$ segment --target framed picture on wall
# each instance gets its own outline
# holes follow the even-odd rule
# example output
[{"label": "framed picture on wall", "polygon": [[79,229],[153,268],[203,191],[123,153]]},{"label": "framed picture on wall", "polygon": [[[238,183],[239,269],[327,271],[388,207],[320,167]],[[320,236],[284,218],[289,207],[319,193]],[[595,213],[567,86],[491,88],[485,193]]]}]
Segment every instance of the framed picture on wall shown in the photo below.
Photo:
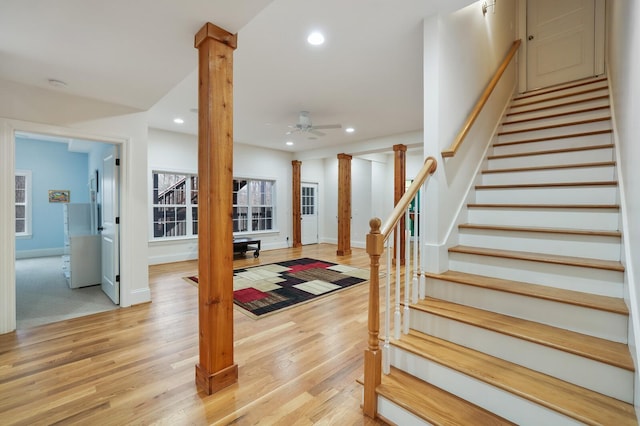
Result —
[{"label": "framed picture on wall", "polygon": [[49,190],[48,193],[48,198],[50,203],[69,203],[70,201],[70,190]]}]

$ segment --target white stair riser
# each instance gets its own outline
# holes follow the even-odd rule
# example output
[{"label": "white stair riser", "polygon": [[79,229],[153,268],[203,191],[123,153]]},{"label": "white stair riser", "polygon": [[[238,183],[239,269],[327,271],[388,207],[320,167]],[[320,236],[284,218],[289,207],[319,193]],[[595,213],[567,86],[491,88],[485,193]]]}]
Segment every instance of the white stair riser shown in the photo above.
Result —
[{"label": "white stair riser", "polygon": [[[557,150],[583,147],[608,145],[612,143],[612,137],[611,133],[556,139],[535,142],[512,144],[504,145],[494,144],[492,150],[492,155],[505,155],[521,153],[528,153],[553,150]],[[580,153],[576,154],[576,159],[580,159]],[[584,162],[582,159],[578,162]]]},{"label": "white stair riser", "polygon": [[499,173],[482,173],[482,185],[488,185],[524,184],[531,183],[588,182],[605,181],[612,181],[616,179],[615,169],[613,165],[608,166],[596,166],[538,170],[514,171]]},{"label": "white stair riser", "polygon": [[[571,135],[579,133],[591,132],[605,130],[611,130],[611,120],[605,120],[607,121],[602,121],[583,124],[579,124],[547,129],[539,129],[528,127],[532,130],[521,132],[506,134],[500,134],[497,139],[497,143],[503,143],[541,138],[556,137],[566,135]],[[509,132],[511,129],[507,129]]]},{"label": "white stair riser", "polygon": [[603,88],[607,88],[609,84],[605,81],[592,81],[587,84],[576,86],[571,84],[556,86],[550,90],[546,88],[534,91],[531,91],[521,95],[514,96],[513,103],[520,103],[532,100],[536,100],[547,99],[553,97],[574,95],[581,92]]},{"label": "white stair riser", "polygon": [[557,99],[549,99],[552,98],[557,98],[562,95],[557,94],[546,97],[544,99],[540,98],[527,98],[512,102],[509,112],[514,112],[536,108],[541,108],[571,102],[584,100],[602,96],[608,96],[608,91],[605,87],[598,90],[591,91],[587,93],[575,94]]},{"label": "white stair riser", "polygon": [[541,323],[570,330],[576,332],[621,343],[627,343],[628,316],[610,312],[513,293],[457,283],[444,280],[428,278],[426,286],[426,292],[427,296],[485,310]]},{"label": "white stair riser", "polygon": [[554,107],[542,109],[536,109],[534,104],[528,109],[524,108],[520,108],[518,113],[512,114],[510,110],[505,117],[505,122],[524,120],[532,118],[544,117],[549,115],[570,112],[598,107],[609,107],[609,102],[608,98],[600,99],[589,98],[582,103],[565,105],[560,104]]},{"label": "white stair riser", "polygon": [[449,254],[449,269],[456,271],[542,285],[558,288],[619,298],[623,298],[623,273],[616,271],[524,260],[501,258],[463,253],[453,253]]},{"label": "white stair riser", "polygon": [[432,424],[425,421],[412,413],[379,395],[378,398],[378,402],[377,411],[380,416],[396,425],[425,426],[432,426]]},{"label": "white stair riser", "polygon": [[515,123],[511,123],[507,121],[502,124],[500,131],[512,131],[528,129],[533,127],[553,125],[573,123],[574,122],[606,117],[610,116],[610,111],[607,109],[599,109],[599,110],[580,112],[556,117],[542,118],[537,120]]},{"label": "white stair riser", "polygon": [[533,402],[447,367],[441,364],[402,350],[392,346],[391,357],[391,364],[413,375],[494,413],[510,421],[522,426],[554,425],[559,426],[584,424]]},{"label": "white stair riser", "polygon": [[506,203],[521,204],[617,204],[617,186],[603,185],[601,186],[561,187],[513,188],[485,189],[476,189],[476,203],[498,203],[502,204]]},{"label": "white stair riser", "polygon": [[571,164],[578,162],[584,163],[591,162],[614,161],[613,149],[608,147],[602,148],[565,152],[546,154],[537,154],[498,158],[490,158],[487,163],[487,168],[491,170],[497,169],[529,167]]},{"label": "white stair riser", "polygon": [[593,259],[619,261],[621,256],[621,241],[618,237],[586,235],[544,233],[516,231],[487,230],[470,229],[460,229],[459,238],[459,244],[467,246],[504,250],[522,251],[555,255],[568,255]]},{"label": "white stair riser", "polygon": [[633,373],[629,371],[587,358],[560,350],[479,327],[420,311],[412,310],[411,328],[493,356],[560,379],[633,404]]},{"label": "white stair riser", "polygon": [[468,221],[475,224],[492,225],[550,227],[573,229],[591,229],[615,231],[619,229],[619,215],[617,210],[611,209],[552,209],[500,208],[485,208],[477,207],[468,209]]}]

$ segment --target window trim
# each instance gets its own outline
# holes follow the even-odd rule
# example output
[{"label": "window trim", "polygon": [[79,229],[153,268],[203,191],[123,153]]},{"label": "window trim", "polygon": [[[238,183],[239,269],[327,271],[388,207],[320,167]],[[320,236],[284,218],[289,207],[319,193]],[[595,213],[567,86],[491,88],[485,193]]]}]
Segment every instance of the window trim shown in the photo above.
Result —
[{"label": "window trim", "polygon": [[25,209],[25,232],[14,232],[15,237],[19,239],[27,239],[32,238],[32,210],[33,206],[32,185],[32,170],[22,170],[16,169],[14,173],[14,183],[13,187],[14,197],[14,231],[15,229],[15,206],[19,204],[15,200],[15,176],[25,176],[25,203],[24,201]]}]

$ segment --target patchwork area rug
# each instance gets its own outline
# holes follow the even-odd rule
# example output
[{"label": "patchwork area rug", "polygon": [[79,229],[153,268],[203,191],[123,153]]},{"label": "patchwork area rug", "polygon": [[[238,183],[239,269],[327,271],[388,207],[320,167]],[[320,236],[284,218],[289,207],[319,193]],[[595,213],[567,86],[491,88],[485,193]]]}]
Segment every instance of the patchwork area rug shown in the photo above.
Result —
[{"label": "patchwork area rug", "polygon": [[[332,294],[369,280],[369,270],[308,258],[297,259],[234,270],[234,304],[238,309],[252,318],[256,319]],[[185,278],[196,286],[198,277],[194,276]]]}]

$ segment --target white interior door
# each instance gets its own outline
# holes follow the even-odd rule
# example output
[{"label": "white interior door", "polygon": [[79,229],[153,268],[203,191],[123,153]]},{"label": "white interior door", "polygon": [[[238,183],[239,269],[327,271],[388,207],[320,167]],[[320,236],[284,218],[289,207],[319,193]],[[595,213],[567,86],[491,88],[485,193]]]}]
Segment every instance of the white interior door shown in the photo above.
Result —
[{"label": "white interior door", "polygon": [[108,154],[104,154],[103,160],[101,186],[98,190],[102,192],[101,201],[101,226],[102,274],[101,287],[103,291],[115,304],[119,304],[120,295],[119,280],[119,203],[118,190],[119,186],[118,179],[119,175],[118,171],[118,167],[116,163],[118,150],[115,145]]},{"label": "white interior door", "polygon": [[530,90],[588,77],[595,75],[595,0],[527,0],[527,89]]},{"label": "white interior door", "polygon": [[301,245],[316,244],[318,243],[318,204],[317,199],[318,189],[318,185],[314,183],[302,183],[301,188]]}]

